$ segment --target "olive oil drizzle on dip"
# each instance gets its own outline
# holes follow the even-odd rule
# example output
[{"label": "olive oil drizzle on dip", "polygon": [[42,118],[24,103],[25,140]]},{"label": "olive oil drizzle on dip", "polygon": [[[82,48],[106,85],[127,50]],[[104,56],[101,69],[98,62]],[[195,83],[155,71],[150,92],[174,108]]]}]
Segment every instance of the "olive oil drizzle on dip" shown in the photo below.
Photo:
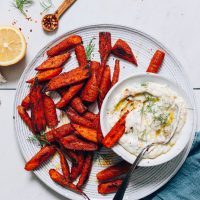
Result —
[{"label": "olive oil drizzle on dip", "polygon": [[165,85],[157,84],[158,83],[147,82],[128,88],[121,93],[116,99],[116,103],[114,107],[110,112],[109,120],[112,127],[118,119],[128,110],[130,111],[126,119],[126,131],[119,141],[119,142],[126,150],[135,155],[138,155],[142,148],[149,144],[153,142],[165,141],[170,136],[172,129],[177,128],[171,142],[166,145],[159,145],[150,149],[150,151],[145,154],[145,158],[154,158],[169,151],[170,149],[175,143],[178,137],[179,133],[185,122],[186,118],[186,108],[184,100],[173,91]]}]

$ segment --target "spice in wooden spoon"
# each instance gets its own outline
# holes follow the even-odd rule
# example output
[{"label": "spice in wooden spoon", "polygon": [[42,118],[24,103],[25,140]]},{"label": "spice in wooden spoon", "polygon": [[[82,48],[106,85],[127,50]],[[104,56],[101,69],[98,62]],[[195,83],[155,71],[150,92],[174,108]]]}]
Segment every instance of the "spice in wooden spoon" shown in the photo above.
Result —
[{"label": "spice in wooden spoon", "polygon": [[59,20],[60,16],[77,0],[65,0],[53,14],[48,14],[43,17],[42,22],[42,26],[44,30],[50,32],[56,30],[58,28]]}]

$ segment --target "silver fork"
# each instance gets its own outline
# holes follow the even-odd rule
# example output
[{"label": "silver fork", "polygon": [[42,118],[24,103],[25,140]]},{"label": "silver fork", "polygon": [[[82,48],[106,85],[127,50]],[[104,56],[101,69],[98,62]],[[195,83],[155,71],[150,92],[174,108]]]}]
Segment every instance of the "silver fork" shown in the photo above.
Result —
[{"label": "silver fork", "polygon": [[176,131],[178,125],[179,113],[180,115],[179,110],[178,108],[177,120],[176,124],[173,129],[169,138],[168,139],[168,140],[161,142],[152,143],[148,145],[144,148],[142,150],[138,156],[137,155],[136,159],[129,170],[120,187],[114,197],[113,200],[122,200],[124,196],[124,194],[128,185],[130,178],[132,174],[138,165],[146,151],[148,151],[148,149],[149,149],[153,146],[163,144],[161,145],[165,145],[168,144],[171,140],[173,136]]}]

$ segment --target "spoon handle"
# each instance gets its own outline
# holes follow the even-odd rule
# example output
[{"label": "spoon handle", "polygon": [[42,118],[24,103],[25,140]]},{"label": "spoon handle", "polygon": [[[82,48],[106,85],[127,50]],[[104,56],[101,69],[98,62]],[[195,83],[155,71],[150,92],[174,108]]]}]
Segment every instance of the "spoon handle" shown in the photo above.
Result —
[{"label": "spoon handle", "polygon": [[136,168],[141,160],[145,152],[149,149],[151,145],[148,145],[148,146],[144,148],[136,158],[136,159],[129,170],[129,171],[123,181],[120,187],[114,197],[113,200],[122,200],[128,184],[129,182],[129,180],[133,172]]},{"label": "spoon handle", "polygon": [[55,15],[58,17],[56,18],[60,18],[60,17],[73,3],[77,0],[64,0],[63,2],[58,8],[55,13]]}]

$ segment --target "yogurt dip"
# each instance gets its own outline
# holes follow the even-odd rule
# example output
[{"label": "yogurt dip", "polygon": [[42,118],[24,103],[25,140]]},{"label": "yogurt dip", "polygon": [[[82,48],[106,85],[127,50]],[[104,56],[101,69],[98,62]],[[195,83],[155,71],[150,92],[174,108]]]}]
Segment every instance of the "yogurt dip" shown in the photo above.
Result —
[{"label": "yogurt dip", "polygon": [[186,109],[186,105],[183,98],[173,91],[166,85],[150,82],[144,82],[146,83],[137,84],[133,86],[128,87],[127,89],[123,90],[121,94],[117,95],[114,100],[113,108],[109,111],[108,116],[110,125],[113,126],[126,111],[129,110],[126,120],[126,127],[125,132],[119,141],[120,145],[129,152],[137,156],[144,147],[149,144],[153,142],[166,141],[170,137],[171,133],[175,130],[174,135],[170,142],[165,145],[157,145],[150,148],[148,152],[145,153],[144,158],[155,158],[162,154],[164,154],[168,152],[176,142],[179,136],[180,131],[185,123],[187,114]]}]

